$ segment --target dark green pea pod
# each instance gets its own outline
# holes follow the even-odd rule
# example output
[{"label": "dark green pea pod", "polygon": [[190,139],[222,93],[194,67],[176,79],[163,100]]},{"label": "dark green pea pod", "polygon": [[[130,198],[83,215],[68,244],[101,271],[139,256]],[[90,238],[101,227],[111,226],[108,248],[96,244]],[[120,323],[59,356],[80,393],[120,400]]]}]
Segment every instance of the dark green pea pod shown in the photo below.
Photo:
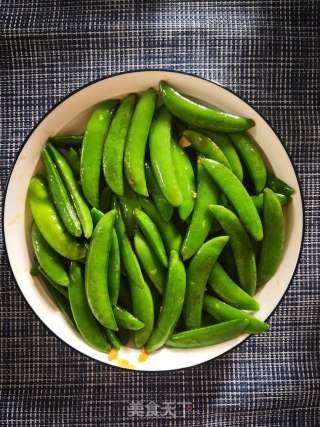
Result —
[{"label": "dark green pea pod", "polygon": [[163,194],[155,177],[149,162],[145,162],[145,173],[148,193],[150,194],[156,207],[164,221],[168,222],[171,218],[173,213],[174,208],[168,201]]},{"label": "dark green pea pod", "polygon": [[120,328],[131,330],[139,330],[143,328],[145,326],[143,322],[142,322],[136,317],[127,310],[122,307],[118,305],[114,305],[113,308],[114,315],[118,326]]},{"label": "dark green pea pod", "polygon": [[254,122],[253,119],[241,117],[220,111],[200,104],[184,96],[171,87],[167,82],[161,81],[159,85],[160,95],[162,101],[170,113],[177,117],[189,125],[212,130],[224,132],[236,132],[248,129],[254,126]]},{"label": "dark green pea pod", "polygon": [[193,329],[201,327],[203,299],[204,294],[209,275],[213,265],[219,256],[223,248],[229,240],[229,236],[221,236],[212,239],[203,244],[191,260],[187,270],[187,282],[185,299],[183,311],[185,324],[188,329]]},{"label": "dark green pea pod", "polygon": [[218,203],[219,191],[217,187],[200,163],[197,164],[197,196],[194,209],[192,214],[190,223],[182,244],[181,253],[184,260],[191,258],[203,244],[211,228],[213,222],[213,218],[208,208],[210,204]]},{"label": "dark green pea pod", "polygon": [[130,293],[129,284],[127,278],[122,275],[121,274],[120,281],[120,286],[118,299],[118,303],[122,306],[127,310],[131,312],[132,310],[131,297]]},{"label": "dark green pea pod", "polygon": [[272,190],[276,193],[278,193],[283,194],[289,198],[291,197],[295,190],[289,185],[274,175],[270,172],[267,172],[267,179],[266,186]]},{"label": "dark green pea pod", "polygon": [[52,248],[61,255],[68,259],[76,260],[85,258],[87,250],[85,245],[79,240],[70,234],[69,234],[61,220],[51,198],[43,178],[39,176],[35,176],[31,178],[28,189],[28,200],[30,204],[32,215],[43,237]]},{"label": "dark green pea pod", "polygon": [[62,286],[69,286],[69,278],[67,273],[63,265],[61,257],[57,252],[53,250],[43,237],[38,228],[35,221],[32,226],[31,239],[32,237],[32,245],[37,259],[39,263],[42,268],[50,278],[58,284]]},{"label": "dark green pea pod", "polygon": [[53,144],[55,147],[65,149],[73,148],[76,149],[80,149],[82,145],[83,137],[83,135],[58,135],[53,137],[49,137],[49,142]]},{"label": "dark green pea pod", "polygon": [[80,153],[73,148],[71,147],[69,150],[69,163],[74,176],[77,181],[81,180],[80,179]]},{"label": "dark green pea pod", "polygon": [[81,225],[75,209],[68,194],[67,190],[59,173],[57,168],[49,154],[47,148],[44,148],[41,152],[41,158],[44,164],[47,178],[48,185],[52,199],[59,214],[61,219],[69,233],[76,237],[81,236],[82,232]]},{"label": "dark green pea pod", "polygon": [[208,280],[208,284],[213,290],[223,301],[236,307],[245,310],[251,310],[255,311],[259,310],[259,306],[258,302],[249,295],[234,282],[219,263],[215,262],[211,270]]},{"label": "dark green pea pod", "polygon": [[180,259],[179,254],[175,251],[171,251],[169,263],[168,275],[165,288],[162,308],[157,321],[145,348],[149,352],[154,351],[162,347],[174,330],[179,319],[182,311],[186,288],[186,272],[183,263]]},{"label": "dark green pea pod", "polygon": [[116,332],[112,330],[105,328],[105,332],[107,337],[111,344],[113,348],[119,351],[121,347],[121,341]]},{"label": "dark green pea pod", "polygon": [[207,312],[212,316],[221,322],[229,321],[238,319],[243,320],[244,319],[248,321],[248,325],[246,329],[246,333],[261,333],[269,330],[270,326],[250,314],[240,310],[225,303],[212,296],[205,294],[203,302],[203,309]]},{"label": "dark green pea pod", "polygon": [[169,347],[182,348],[199,348],[213,345],[228,341],[238,337],[244,333],[245,333],[249,323],[247,319],[239,319],[204,327],[196,329],[182,332],[172,335],[171,336],[166,343]]},{"label": "dark green pea pod", "polygon": [[132,239],[134,235],[137,226],[136,221],[134,214],[134,209],[140,209],[141,205],[136,192],[133,191],[126,181],[124,184],[124,195],[118,197],[123,218],[129,238]]},{"label": "dark green pea pod", "polygon": [[70,277],[69,295],[71,308],[75,322],[81,335],[90,346],[100,351],[108,353],[111,349],[109,342],[106,339],[102,331],[98,322],[90,309],[86,295],[85,284],[83,278],[80,264],[76,262],[71,262],[69,271]]},{"label": "dark green pea pod", "polygon": [[52,287],[56,289],[64,298],[69,299],[68,288],[64,286],[62,286],[53,281],[42,268],[39,264],[38,269],[38,271],[42,278],[45,279],[46,283],[48,282],[51,286]]},{"label": "dark green pea pod", "polygon": [[119,101],[117,100],[108,100],[100,104],[95,108],[88,121],[86,129],[84,134],[82,147],[81,151],[80,170],[81,183],[84,195],[87,201],[94,207],[98,208],[99,204],[99,195],[101,168],[103,149],[104,144],[110,124]]}]

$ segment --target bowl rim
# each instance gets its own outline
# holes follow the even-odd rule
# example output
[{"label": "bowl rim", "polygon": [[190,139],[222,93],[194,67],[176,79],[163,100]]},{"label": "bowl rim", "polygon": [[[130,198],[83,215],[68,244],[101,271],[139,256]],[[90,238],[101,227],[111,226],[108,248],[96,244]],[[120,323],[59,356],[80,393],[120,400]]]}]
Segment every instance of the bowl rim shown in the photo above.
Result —
[{"label": "bowl rim", "polygon": [[40,117],[24,139],[16,154],[5,183],[3,194],[3,202],[1,212],[1,230],[3,237],[5,258],[9,267],[16,286],[29,308],[38,319],[50,332],[55,337],[83,357],[88,358],[110,369],[114,368],[123,371],[130,372],[142,372],[146,374],[167,374],[168,372],[185,370],[195,368],[220,358],[235,350],[250,338],[253,334],[249,334],[242,341],[215,357],[185,367],[156,370],[143,370],[143,364],[137,369],[128,368],[104,362],[84,353],[67,342],[53,331],[39,316],[25,297],[19,285],[14,273],[8,254],[5,233],[5,227],[4,216],[5,212],[8,188],[14,169],[22,150],[35,130],[40,126],[47,116],[61,104],[78,92],[101,81],[123,75],[129,75],[133,73],[140,73],[165,72],[184,75],[203,80],[214,85],[218,86],[234,95],[254,110],[267,124],[275,134],[284,149],[293,169],[298,185],[301,199],[302,211],[302,229],[300,246],[295,267],[284,292],[280,299],[273,309],[264,321],[266,321],[271,317],[282,302],[288,291],[296,274],[300,263],[305,241],[305,230],[306,226],[305,211],[305,201],[301,183],[296,166],[287,148],[279,134],[270,123],[258,109],[242,96],[228,87],[214,80],[189,72],[167,68],[145,68],[136,70],[135,69],[109,74],[90,81],[70,92],[55,103]]}]

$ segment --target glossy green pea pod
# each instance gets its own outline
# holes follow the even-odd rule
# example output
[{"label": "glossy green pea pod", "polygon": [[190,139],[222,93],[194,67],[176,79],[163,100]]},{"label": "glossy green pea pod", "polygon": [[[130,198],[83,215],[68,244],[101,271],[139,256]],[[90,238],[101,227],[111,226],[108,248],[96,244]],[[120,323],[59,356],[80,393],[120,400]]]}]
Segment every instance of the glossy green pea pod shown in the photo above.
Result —
[{"label": "glossy green pea pod", "polygon": [[156,225],[155,224],[146,213],[138,209],[134,209],[134,214],[137,223],[140,229],[152,248],[162,265],[166,268],[168,267],[168,260],[165,247],[163,242],[162,237]]},{"label": "glossy green pea pod", "polygon": [[278,268],[283,254],[285,234],[285,228],[284,217],[281,204],[273,191],[266,188],[264,191],[263,222],[264,230],[264,238],[261,244],[261,250],[258,265],[258,283],[259,285],[268,281],[274,274]]},{"label": "glossy green pea pod", "polygon": [[145,164],[145,173],[147,185],[147,189],[153,200],[154,204],[158,210],[164,221],[168,222],[171,218],[173,213],[174,208],[168,201],[163,194],[155,177],[151,167],[150,163],[146,161]]},{"label": "glossy green pea pod", "polygon": [[217,187],[200,163],[197,164],[197,197],[189,226],[181,246],[181,253],[184,261],[188,259],[195,254],[204,242],[211,228],[213,222],[213,218],[208,208],[208,205],[218,203],[219,191]]},{"label": "glossy green pea pod", "polygon": [[187,282],[185,299],[183,311],[185,324],[188,329],[193,329],[201,327],[202,309],[204,292],[212,266],[219,256],[222,250],[230,238],[227,236],[221,236],[212,239],[203,244],[191,260],[187,270]]},{"label": "glossy green pea pod", "polygon": [[150,129],[157,101],[157,94],[153,88],[149,88],[143,92],[137,103],[133,113],[132,118],[128,132],[125,147],[124,162],[124,166],[126,178],[129,184],[136,193],[144,196],[148,196],[144,167],[145,155],[146,147]]},{"label": "glossy green pea pod", "polygon": [[[256,207],[258,212],[261,213],[263,212],[264,198],[264,194],[262,193],[259,194],[251,196],[251,198],[253,201]],[[275,194],[279,201],[281,205],[281,206],[285,206],[290,202],[291,198],[279,193],[275,193]]]},{"label": "glossy green pea pod", "polygon": [[50,137],[48,138],[49,142],[53,144],[56,147],[66,149],[73,148],[77,149],[81,148],[83,140],[83,135],[56,135],[58,136]]},{"label": "glossy green pea pod", "polygon": [[119,293],[120,285],[120,276],[121,270],[120,253],[119,244],[116,232],[113,230],[112,240],[110,250],[108,268],[108,289],[111,305],[114,306],[117,302]]},{"label": "glossy green pea pod", "polygon": [[110,126],[103,150],[102,164],[104,176],[107,183],[111,190],[117,195],[122,196],[124,192],[124,185],[123,187],[124,177],[123,164],[125,147],[127,135],[135,105],[137,96],[134,94],[130,94],[122,100],[115,114]]},{"label": "glossy green pea pod", "polygon": [[119,335],[118,337],[118,333],[112,330],[105,328],[104,328],[106,336],[110,342],[112,347],[113,348],[119,351],[121,347],[121,341]]},{"label": "glossy green pea pod", "polygon": [[156,256],[149,243],[137,229],[134,238],[134,245],[135,251],[137,255],[141,265],[150,281],[161,295],[163,294],[165,287],[167,271],[160,262],[157,256]]},{"label": "glossy green pea pod", "polygon": [[138,197],[136,191],[135,193],[126,181],[124,184],[124,196],[118,196],[119,201],[123,219],[126,226],[126,228],[129,238],[132,239],[134,235],[136,228],[137,228],[136,219],[134,215],[134,209],[140,209],[141,205],[140,206],[140,201]]},{"label": "glossy green pea pod", "polygon": [[186,288],[186,274],[183,262],[180,259],[179,254],[175,251],[171,251],[169,263],[168,275],[166,283],[162,307],[160,314],[145,349],[149,352],[154,351],[162,347],[174,330],[182,312]]},{"label": "glossy green pea pod", "polygon": [[272,172],[267,172],[267,179],[266,186],[272,190],[276,193],[280,193],[283,194],[289,198],[291,197],[294,192],[294,189],[289,185],[271,173]]},{"label": "glossy green pea pod", "polygon": [[201,159],[201,163],[217,185],[220,187],[221,191],[225,193],[229,201],[243,222],[246,228],[255,240],[260,241],[263,237],[263,229],[260,217],[254,204],[247,191],[239,179],[227,168],[223,165],[213,160],[204,158]]},{"label": "glossy green pea pod", "polygon": [[85,238],[88,239],[91,237],[93,229],[92,218],[91,220],[90,210],[77,183],[72,171],[65,158],[54,146],[49,143],[47,144],[48,150],[52,156],[57,167],[64,182],[65,186],[69,193],[71,199],[78,215]]},{"label": "glossy green pea pod", "polygon": [[254,126],[254,121],[251,119],[241,117],[210,108],[200,104],[182,95],[174,89],[165,81],[161,81],[159,86],[160,96],[164,104],[170,113],[177,117],[189,125],[217,131],[228,132],[235,132],[245,130]]},{"label": "glossy green pea pod", "polygon": [[95,227],[91,238],[85,265],[85,285],[88,302],[92,312],[98,321],[108,329],[117,330],[117,325],[114,316],[110,300],[108,289],[108,267],[110,250],[113,233],[113,228],[117,213],[115,210],[110,211],[101,218]]},{"label": "glossy green pea pod", "polygon": [[217,344],[231,340],[245,333],[249,322],[247,319],[238,319],[203,327],[178,333],[172,335],[166,343],[169,347],[182,348],[199,348]]},{"label": "glossy green pea pod", "polygon": [[118,305],[114,305],[113,308],[114,315],[118,326],[120,328],[131,330],[139,330],[143,328],[145,326],[143,322],[142,322],[136,317],[127,310],[122,307]]},{"label": "glossy green pea pod", "polygon": [[47,178],[48,185],[52,199],[60,216],[61,219],[69,233],[76,237],[81,236],[82,232],[81,225],[75,209],[67,192],[67,190],[59,173],[57,168],[52,159],[46,147],[41,152],[41,158],[44,164]]},{"label": "glossy green pea pod", "polygon": [[213,215],[217,219],[225,233],[230,237],[229,241],[231,246],[237,268],[239,284],[243,290],[251,296],[255,293],[257,281],[257,273],[255,256],[249,236],[247,232],[237,216],[231,210],[219,205],[210,205],[209,208]]},{"label": "glossy green pea pod", "polygon": [[194,207],[196,195],[196,186],[194,173],[192,165],[190,160],[185,150],[183,150],[173,139],[172,141],[171,150],[173,163],[176,175],[183,200],[182,204],[178,208],[179,215],[182,221],[186,220],[192,212]]},{"label": "glossy green pea pod", "polygon": [[80,153],[73,148],[71,147],[69,150],[69,161],[70,167],[73,173],[75,179],[78,181],[80,180]]},{"label": "glossy green pea pod", "polygon": [[75,322],[80,333],[86,342],[92,347],[100,351],[108,353],[111,349],[110,343],[106,339],[102,331],[98,322],[92,312],[88,303],[85,286],[80,265],[78,262],[71,262],[69,271],[70,277],[69,296],[71,308]]},{"label": "glossy green pea pod", "polygon": [[94,110],[90,117],[84,134],[81,152],[80,167],[80,171],[81,183],[84,195],[87,201],[94,207],[99,207],[99,193],[102,157],[104,144],[110,124],[119,101],[117,100],[108,100],[98,105]]},{"label": "glossy green pea pod", "polygon": [[249,295],[232,280],[223,268],[218,262],[215,262],[211,270],[208,280],[208,284],[211,288],[223,301],[236,307],[245,310],[251,310],[255,311],[259,310],[259,306],[258,302]]},{"label": "glossy green pea pod", "polygon": [[139,197],[141,208],[151,219],[155,223],[161,234],[166,248],[168,253],[172,250],[180,251],[182,241],[182,237],[176,225],[172,220],[165,222],[162,217],[152,202],[147,198]]},{"label": "glossy green pea pod", "polygon": [[68,259],[76,260],[85,258],[87,250],[83,243],[70,234],[69,234],[61,220],[51,198],[43,178],[39,176],[35,176],[31,178],[28,189],[28,200],[30,204],[32,215],[40,232],[49,245],[58,253]]},{"label": "glossy green pea pod", "polygon": [[154,174],[163,194],[172,206],[179,207],[183,202],[183,200],[177,179],[174,168],[171,151],[171,115],[163,105],[155,116],[151,126],[149,137],[149,146],[151,163]]},{"label": "glossy green pea pod", "polygon": [[204,156],[211,159],[223,164],[228,168],[231,169],[231,167],[228,161],[223,152],[215,142],[205,135],[199,132],[190,129],[184,131],[180,139],[179,143],[181,147],[186,147],[191,145],[193,149],[200,153]]},{"label": "glossy green pea pod", "polygon": [[39,263],[42,268],[50,278],[58,284],[62,286],[68,286],[69,282],[69,278],[67,273],[62,263],[62,260],[59,254],[53,250],[43,237],[40,232],[35,222],[34,222],[32,226],[32,230],[31,234],[32,244],[36,257]]},{"label": "glossy green pea pod", "polygon": [[264,189],[266,185],[267,173],[266,167],[262,156],[258,147],[256,143],[250,135],[244,132],[239,133],[232,133],[229,135],[234,145],[247,169],[253,183],[256,193],[260,193]]},{"label": "glossy green pea pod", "polygon": [[261,333],[269,330],[270,326],[250,314],[240,310],[210,295],[205,294],[203,302],[203,309],[207,312],[212,316],[221,322],[239,319],[240,320],[246,319],[249,322],[245,332],[250,333]]}]

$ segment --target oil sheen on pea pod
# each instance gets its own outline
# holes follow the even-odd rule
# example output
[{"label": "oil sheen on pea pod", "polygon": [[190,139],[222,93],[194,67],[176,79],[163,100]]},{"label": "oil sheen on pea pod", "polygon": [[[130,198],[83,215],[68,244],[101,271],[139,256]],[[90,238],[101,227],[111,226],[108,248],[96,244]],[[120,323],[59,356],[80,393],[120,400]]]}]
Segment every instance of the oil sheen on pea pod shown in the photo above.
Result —
[{"label": "oil sheen on pea pod", "polygon": [[69,234],[61,220],[51,198],[45,182],[43,178],[39,176],[35,176],[31,178],[28,189],[28,200],[30,205],[33,218],[43,237],[52,248],[61,255],[68,259],[77,260],[85,258],[88,249],[85,246],[80,240]]},{"label": "oil sheen on pea pod", "polygon": [[32,231],[31,235],[32,241],[32,245],[37,259],[40,265],[47,275],[54,281],[58,284],[62,286],[69,286],[69,278],[67,273],[62,263],[62,260],[59,254],[51,248],[51,247],[46,241],[41,234],[35,222],[34,222],[32,226]]},{"label": "oil sheen on pea pod", "polygon": [[85,283],[87,299],[92,312],[99,322],[108,329],[117,330],[117,325],[114,316],[108,290],[108,271],[109,257],[113,234],[113,228],[117,213],[115,209],[105,214],[99,221],[95,227],[90,242],[85,267]]},{"label": "oil sheen on pea pod", "polygon": [[181,205],[183,201],[177,178],[175,173],[171,150],[171,123],[172,117],[165,107],[161,106],[154,118],[150,129],[149,140],[149,144],[150,158],[153,171],[157,181],[164,195],[173,207],[177,207]]},{"label": "oil sheen on pea pod", "polygon": [[75,322],[80,333],[86,342],[92,347],[100,351],[108,353],[111,349],[110,343],[107,341],[97,320],[93,314],[88,303],[81,267],[78,262],[72,262],[69,269],[70,277],[69,296],[71,308]]},{"label": "oil sheen on pea pod", "polygon": [[159,85],[160,95],[161,99],[169,112],[189,125],[217,131],[228,132],[236,132],[248,129],[255,125],[253,119],[241,117],[220,111],[200,104],[184,96],[173,88],[166,81],[161,81]]},{"label": "oil sheen on pea pod", "polygon": [[267,282],[272,277],[279,267],[283,253],[285,234],[284,217],[281,204],[274,192],[271,190],[266,188],[264,191],[263,217],[264,235],[264,239],[262,240],[261,249],[258,265],[258,285]]},{"label": "oil sheen on pea pod", "polygon": [[122,100],[115,114],[110,126],[103,150],[102,164],[104,176],[108,185],[115,194],[122,196],[124,191],[123,183],[124,179],[123,164],[124,152],[127,135],[135,105],[137,96],[134,94],[130,94]]},{"label": "oil sheen on pea pod", "polygon": [[237,268],[239,284],[250,296],[254,295],[256,289],[257,279],[257,273],[255,256],[248,233],[235,213],[228,209],[220,205],[210,205],[209,209],[219,223],[226,234],[230,237],[229,241]]},{"label": "oil sheen on pea pod", "polygon": [[267,174],[266,167],[264,161],[257,144],[250,135],[244,132],[239,133],[230,133],[230,137],[243,162],[245,165],[250,176],[255,189],[256,193],[260,193],[265,188],[266,184]]},{"label": "oil sheen on pea pod", "polygon": [[182,221],[186,220],[190,215],[193,210],[195,202],[196,194],[196,186],[194,173],[192,165],[188,155],[185,150],[181,148],[177,142],[173,138],[172,141],[171,150],[173,163],[180,190],[182,195],[183,200],[182,204],[178,208],[179,215]]},{"label": "oil sheen on pea pod", "polygon": [[135,192],[141,195],[148,196],[148,191],[146,182],[144,166],[146,147],[150,129],[157,102],[157,93],[152,87],[143,92],[135,107],[128,132],[125,146],[124,163],[124,167],[126,178],[129,184]]},{"label": "oil sheen on pea pod", "polygon": [[80,167],[80,171],[81,183],[84,195],[87,201],[94,207],[99,208],[99,198],[101,166],[104,144],[110,124],[119,101],[117,100],[108,100],[98,105],[95,109],[90,117],[84,134],[81,152]]}]

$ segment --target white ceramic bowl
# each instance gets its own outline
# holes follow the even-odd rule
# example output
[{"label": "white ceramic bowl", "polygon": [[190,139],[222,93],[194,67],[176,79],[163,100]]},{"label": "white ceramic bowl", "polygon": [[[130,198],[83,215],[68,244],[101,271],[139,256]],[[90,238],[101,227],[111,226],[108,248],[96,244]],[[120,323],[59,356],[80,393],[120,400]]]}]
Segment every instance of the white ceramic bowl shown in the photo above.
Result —
[{"label": "white ceramic bowl", "polygon": [[217,84],[202,78],[178,72],[164,71],[141,71],[114,75],[89,84],[68,96],[51,110],[37,125],[24,143],[14,165],[7,187],[4,209],[4,238],[9,262],[16,281],[22,293],[33,310],[41,320],[56,336],[76,350],[98,361],[108,364],[133,369],[151,371],[169,370],[189,367],[215,358],[237,346],[246,339],[248,335],[214,346],[189,350],[164,348],[151,354],[144,363],[137,362],[141,351],[131,348],[122,348],[115,360],[109,361],[107,355],[91,348],[67,322],[38,278],[32,277],[29,273],[33,257],[32,245],[30,240],[31,216],[29,208],[26,202],[27,190],[30,179],[40,168],[40,151],[49,136],[60,134],[75,134],[83,131],[87,120],[94,106],[105,99],[122,97],[131,92],[141,92],[151,86],[158,89],[159,80],[166,80],[179,91],[202,100],[225,111],[255,119],[256,126],[249,131],[262,149],[269,166],[279,178],[291,185],[295,190],[291,203],[286,209],[286,237],[284,254],[280,267],[272,279],[257,291],[256,298],[262,308],[255,315],[262,320],[267,319],[279,303],[287,289],[294,274],[299,258],[303,236],[303,206],[297,177],[291,161],[283,145],[275,133],[258,112],[232,92]]}]

